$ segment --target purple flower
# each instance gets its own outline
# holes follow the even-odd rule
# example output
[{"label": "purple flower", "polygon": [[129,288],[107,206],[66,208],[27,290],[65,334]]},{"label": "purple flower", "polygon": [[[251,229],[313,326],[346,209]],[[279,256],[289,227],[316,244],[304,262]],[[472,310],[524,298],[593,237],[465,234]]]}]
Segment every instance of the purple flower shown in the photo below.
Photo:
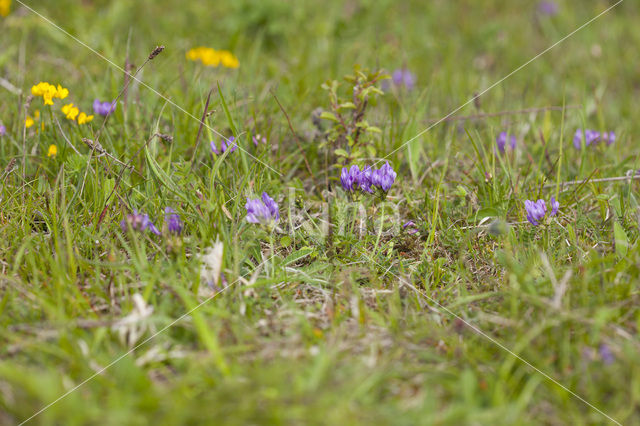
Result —
[{"label": "purple flower", "polygon": [[539,221],[544,218],[547,210],[544,200],[539,199],[538,201],[534,202],[527,200],[525,202],[525,208],[527,215],[527,219],[531,224],[535,225],[539,225]]},{"label": "purple flower", "polygon": [[408,90],[412,90],[415,86],[416,82],[416,78],[414,74],[405,68],[400,69],[396,69],[391,75],[391,80],[383,80],[381,86],[384,91],[388,91],[392,84],[397,87],[404,87]]},{"label": "purple flower", "polygon": [[[528,200],[525,201],[525,208],[527,216],[526,216],[528,221],[535,226],[539,225],[539,222],[544,218],[547,213],[547,207],[545,201],[540,199],[535,202]],[[551,208],[551,212],[549,213],[549,217],[555,216],[557,214],[559,207],[559,203],[553,196],[550,201]]]},{"label": "purple flower", "polygon": [[608,132],[610,133],[606,133],[606,131],[603,135],[603,139],[606,141],[607,145],[610,145],[614,143],[616,139],[616,136],[614,132],[612,131]]},{"label": "purple flower", "polygon": [[235,138],[232,136],[227,139],[222,138],[219,150],[214,140],[210,142],[210,146],[213,153],[217,155],[221,155],[228,150],[231,154],[233,152],[237,149],[237,145],[235,142]]},{"label": "purple flower", "polygon": [[413,221],[409,220],[409,221],[402,225],[403,230],[405,230],[408,234],[412,235],[418,233],[418,230],[416,225]]},{"label": "purple flower", "polygon": [[400,87],[404,87],[408,90],[413,89],[416,84],[416,76],[412,72],[405,68],[400,68],[396,70],[391,75],[391,80],[396,86]]},{"label": "purple flower", "polygon": [[599,353],[602,360],[605,365],[609,365],[614,363],[615,359],[615,358],[608,345],[604,344],[601,344],[599,348]]},{"label": "purple flower", "polygon": [[362,171],[358,174],[357,179],[357,183],[360,188],[363,192],[372,193],[375,191],[371,188],[372,184],[371,180],[372,174],[372,170],[370,166],[365,166]]},{"label": "purple flower", "polygon": [[166,228],[169,233],[180,235],[183,228],[183,224],[178,214],[170,207],[165,207],[165,222]]},{"label": "purple flower", "polygon": [[542,14],[550,16],[555,16],[558,12],[558,6],[555,2],[551,1],[540,1],[538,5],[538,11]]},{"label": "purple flower", "polygon": [[116,108],[116,104],[115,101],[111,102],[102,102],[98,99],[94,99],[93,106],[94,113],[102,116],[106,116],[114,112]]},{"label": "purple flower", "polygon": [[395,86],[404,87],[408,90],[412,90],[414,88],[416,81],[416,77],[412,72],[405,68],[401,69],[396,69],[392,74],[391,80]]},{"label": "purple flower", "polygon": [[496,143],[499,151],[503,154],[505,152],[505,148],[507,144],[507,139],[509,143],[509,147],[513,150],[515,149],[517,141],[516,137],[513,135],[508,135],[507,132],[501,132],[496,139]]},{"label": "purple flower", "polygon": [[261,199],[251,199],[247,198],[247,202],[245,206],[247,213],[246,219],[250,223],[258,223],[264,225],[271,225],[279,220],[278,204],[265,192],[263,191]]},{"label": "purple flower", "polygon": [[134,231],[143,232],[148,229],[153,233],[160,236],[160,232],[151,221],[148,215],[140,212],[134,209],[133,213],[126,215],[124,219],[120,223],[121,228],[125,233],[129,227]]},{"label": "purple flower", "polygon": [[559,202],[554,199],[556,198],[552,197],[551,198],[550,203],[552,209],[550,213],[550,217],[554,216],[557,214],[559,207]]},{"label": "purple flower", "polygon": [[352,165],[350,168],[342,167],[340,179],[342,187],[345,191],[350,192],[354,191],[359,184],[361,171],[357,165]]},{"label": "purple flower", "polygon": [[266,137],[262,136],[258,133],[253,136],[252,139],[253,142],[256,147],[261,143],[266,144],[267,142],[267,141]]},{"label": "purple flower", "polygon": [[371,177],[371,184],[378,187],[386,193],[391,187],[394,182],[397,175],[387,161],[381,168],[372,172]]},{"label": "purple flower", "polygon": [[4,125],[0,124],[0,137],[5,136],[6,134],[6,127]]},{"label": "purple flower", "polygon": [[581,149],[583,139],[585,142],[585,146],[594,145],[603,140],[609,145],[613,144],[615,142],[616,136],[614,132],[606,132],[602,134],[598,131],[587,129],[585,130],[577,129],[574,135],[573,144],[576,149]]}]

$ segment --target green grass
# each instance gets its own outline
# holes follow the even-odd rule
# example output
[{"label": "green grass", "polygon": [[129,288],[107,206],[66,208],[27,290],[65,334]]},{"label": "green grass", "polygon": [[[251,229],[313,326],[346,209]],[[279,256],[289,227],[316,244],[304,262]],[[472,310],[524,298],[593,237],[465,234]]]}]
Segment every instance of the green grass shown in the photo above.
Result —
[{"label": "green grass", "polygon": [[[640,87],[637,62],[639,4],[628,0],[456,113],[475,118],[444,121],[405,145],[407,141],[614,3],[603,1],[559,1],[560,13],[552,18],[536,14],[536,2],[473,1],[209,1],[43,0],[24,2],[121,67],[130,62],[140,67],[157,44],[166,50],[143,67],[137,76],[164,97],[133,81],[98,138],[111,157],[91,155],[82,138],[96,139],[103,119],[81,127],[65,119],[59,107],[70,101],[88,113],[94,98],[113,100],[125,87],[124,73],[14,1],[10,15],[0,19],[0,122],[8,128],[0,143],[0,424],[19,424],[97,372],[101,372],[30,421],[40,424],[607,424],[609,419],[527,365],[523,359],[620,423],[640,424],[639,307],[638,181],[601,181],[639,168],[637,103]],[[338,180],[341,168],[328,140],[342,137],[313,124],[316,109],[332,110],[323,82],[339,80],[338,96],[351,101],[352,87],[342,78],[358,69],[391,71],[404,65],[418,76],[415,91],[393,90],[369,99],[363,118],[381,131],[365,131],[357,164],[372,164],[385,156],[399,174],[384,204],[366,197],[364,232]],[[175,209],[186,225],[181,238],[121,231],[120,220],[133,209],[145,211],[160,228],[167,205]],[[40,120],[23,135],[24,105],[31,86],[41,81],[61,83],[71,96],[49,108],[34,98],[27,112],[41,111]],[[279,202],[281,218],[274,233],[246,222],[244,203],[265,190]],[[239,69],[209,68],[185,59],[186,50],[199,45],[232,51],[240,59]],[[201,279],[202,255],[218,241],[225,247],[220,264],[229,287],[217,294]],[[559,199],[560,215],[537,228],[525,222],[524,199]],[[577,151],[572,142],[576,128],[616,131],[617,141]],[[215,133],[238,136],[242,149],[220,158],[210,155],[209,140],[219,140]],[[506,155],[495,155],[495,136],[505,129],[518,136],[518,148]],[[209,114],[196,150],[199,121],[211,90]],[[411,236],[400,228],[413,219],[419,232]],[[269,143],[254,147],[249,136],[263,134]],[[612,351],[614,362],[604,362],[601,345]],[[59,148],[56,157],[46,156],[51,143]],[[565,187],[558,184],[576,180],[585,182]]]}]

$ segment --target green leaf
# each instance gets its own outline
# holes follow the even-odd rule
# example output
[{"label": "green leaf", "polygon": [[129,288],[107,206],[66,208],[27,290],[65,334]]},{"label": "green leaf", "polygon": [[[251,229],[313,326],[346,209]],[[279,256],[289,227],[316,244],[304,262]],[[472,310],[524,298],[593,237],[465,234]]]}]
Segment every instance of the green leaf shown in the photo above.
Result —
[{"label": "green leaf", "polygon": [[162,169],[152,156],[146,146],[145,146],[144,150],[147,163],[152,174],[154,178],[160,185],[164,186],[176,195],[181,198],[186,202],[191,205],[191,200],[185,195],[185,191],[179,188],[167,174]]},{"label": "green leaf", "polygon": [[340,109],[355,109],[356,107],[354,103],[352,102],[344,102],[337,107]]},{"label": "green leaf", "polygon": [[292,253],[284,259],[283,264],[285,266],[298,261],[312,254],[315,250],[314,248],[310,247],[302,247],[302,248]]},{"label": "green leaf", "polygon": [[291,245],[292,241],[291,237],[287,235],[284,235],[280,240],[280,245],[283,247],[287,247]]},{"label": "green leaf", "polygon": [[340,156],[347,158],[349,157],[349,155],[347,151],[339,148],[340,149],[336,149],[334,152],[335,155]]},{"label": "green leaf", "polygon": [[323,111],[320,115],[320,118],[336,122],[339,122],[335,114],[332,113],[327,111]]},{"label": "green leaf", "polygon": [[625,257],[628,251],[629,243],[628,237],[622,226],[618,222],[614,222],[614,230],[615,248],[616,254],[620,257]]}]

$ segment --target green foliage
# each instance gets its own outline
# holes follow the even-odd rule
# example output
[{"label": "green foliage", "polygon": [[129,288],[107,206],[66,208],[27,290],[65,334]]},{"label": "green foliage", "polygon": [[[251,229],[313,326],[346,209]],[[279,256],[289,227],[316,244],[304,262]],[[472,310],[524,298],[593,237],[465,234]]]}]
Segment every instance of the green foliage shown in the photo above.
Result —
[{"label": "green foliage", "polygon": [[[600,424],[608,419],[561,387],[558,382],[622,424],[638,424],[640,377],[638,350],[640,266],[638,179],[637,62],[633,48],[640,40],[638,4],[624,2],[473,101],[469,100],[605,9],[605,2],[587,1],[579,8],[562,1],[557,16],[540,15],[535,2],[363,1],[288,2],[141,0],[43,0],[24,2],[117,65],[142,64],[158,43],[166,50],[143,67],[103,128],[103,117],[80,127],[38,97],[24,109],[31,86],[41,81],[58,82],[71,90],[68,101],[89,112],[94,99],[112,100],[125,88],[125,73],[13,1],[11,15],[0,19],[0,122],[7,127],[0,150],[0,424],[18,424],[75,387],[81,386],[32,419],[38,424]],[[338,187],[336,165],[384,160],[393,164],[399,175],[385,201],[360,196],[364,213]],[[274,233],[245,221],[245,202],[265,191],[279,201],[281,218]],[[241,61],[238,69],[205,67],[184,57],[195,45],[231,50]],[[553,197],[560,201],[559,214],[535,228],[527,222],[522,202]],[[617,132],[617,142],[574,149],[572,135],[580,128]],[[122,232],[120,221],[135,208],[148,214],[162,234]],[[384,78],[400,67],[416,73],[416,88],[400,87]],[[164,208],[173,208],[185,222],[182,235],[168,234]],[[234,135],[239,150],[213,155],[208,142]],[[496,153],[495,138],[503,130],[517,136],[517,149]],[[98,140],[105,152],[92,151],[81,139]],[[22,132],[26,113],[36,124]],[[57,156],[46,156],[50,145],[58,146]],[[268,142],[252,143],[258,133]]]}]

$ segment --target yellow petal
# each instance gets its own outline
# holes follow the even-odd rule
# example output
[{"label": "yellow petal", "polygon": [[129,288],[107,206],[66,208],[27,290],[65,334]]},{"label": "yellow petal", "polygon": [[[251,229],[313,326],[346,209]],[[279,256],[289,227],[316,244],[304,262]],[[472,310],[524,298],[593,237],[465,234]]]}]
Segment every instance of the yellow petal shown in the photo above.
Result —
[{"label": "yellow petal", "polygon": [[25,127],[28,128],[32,127],[34,125],[34,121],[32,117],[27,116],[25,122]]},{"label": "yellow petal", "polygon": [[56,156],[57,154],[57,149],[56,145],[53,145],[53,144],[49,146],[47,154],[48,157]]},{"label": "yellow petal", "polygon": [[65,88],[64,88],[59,84],[58,84],[56,92],[56,97],[60,98],[58,99],[63,99],[67,97],[69,93],[69,90]]}]

